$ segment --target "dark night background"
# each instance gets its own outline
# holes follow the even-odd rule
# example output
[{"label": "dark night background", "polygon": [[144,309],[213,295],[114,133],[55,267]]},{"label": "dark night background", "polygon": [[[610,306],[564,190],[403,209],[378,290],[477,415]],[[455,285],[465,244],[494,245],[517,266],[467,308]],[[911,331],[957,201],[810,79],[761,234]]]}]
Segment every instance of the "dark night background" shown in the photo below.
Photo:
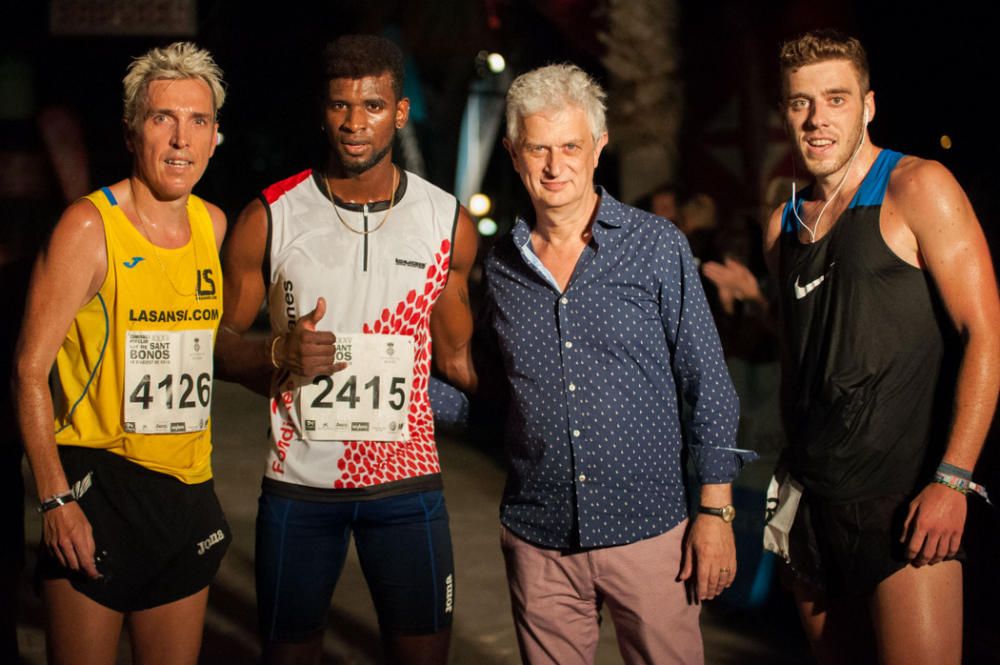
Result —
[{"label": "dark night background", "polygon": [[[758,3],[723,0],[716,2],[681,1],[681,64],[687,104],[681,140],[681,183],[689,190],[716,194],[727,210],[755,204],[760,145],[776,135],[765,126],[778,94],[776,54],[780,41],[811,27],[832,26],[859,36],[869,51],[878,114],[871,127],[875,142],[945,163],[966,187],[986,227],[996,214],[991,185],[997,181],[999,136],[989,128],[989,103],[998,57],[992,52],[998,11],[986,3],[962,0],[934,5],[933,11],[911,2],[847,2],[790,0]],[[233,214],[262,187],[301,168],[315,156],[318,142],[310,87],[314,57],[331,37],[348,32],[390,33],[416,63],[428,116],[416,126],[431,180],[446,188],[453,187],[459,124],[479,49],[503,52],[515,74],[546,62],[571,60],[604,80],[601,45],[593,35],[602,28],[601,3],[596,0],[421,2],[390,1],[286,2],[271,7],[221,0],[197,2],[197,31],[189,37],[212,51],[225,71],[229,94],[221,119],[225,139],[198,191]],[[10,7],[2,26],[0,54],[22,58],[33,64],[34,105],[64,105],[79,113],[90,162],[91,182],[102,184],[122,177],[130,164],[120,133],[120,79],[131,57],[180,36],[51,36],[47,2],[31,2]],[[705,144],[735,145],[744,155],[741,173],[720,175],[705,154]],[[723,134],[706,132],[714,113],[736,97],[742,123]],[[509,191],[512,175],[506,162],[493,159],[484,190]],[[950,134],[955,147],[946,151],[938,145],[941,134]],[[614,171],[614,135],[606,170]],[[613,174],[602,172],[606,185],[614,192]]]},{"label": "dark night background", "polygon": [[[548,62],[571,60],[605,81],[602,44],[594,35],[604,26],[600,0],[472,0],[468,2],[383,0],[257,4],[227,0],[199,0],[194,34],[133,36],[59,36],[50,32],[50,2],[23,1],[6,8],[0,27],[0,61],[26,64],[30,73],[17,87],[29,109],[18,117],[0,117],[0,154],[41,151],[37,115],[47,108],[66,108],[78,119],[86,149],[91,189],[125,178],[131,162],[121,135],[121,79],[132,56],[177,39],[190,39],[211,50],[224,71],[229,93],[220,120],[225,139],[195,192],[222,207],[231,220],[264,186],[308,167],[323,152],[312,88],[315,57],[329,39],[344,33],[370,32],[391,35],[416,65],[427,115],[415,124],[429,179],[449,191],[454,188],[459,126],[469,87],[476,77],[475,56],[481,50],[502,52],[514,74]],[[997,10],[992,3],[957,0],[941,3],[777,0],[772,2],[681,0],[679,41],[685,106],[677,184],[685,192],[706,192],[716,199],[723,225],[758,214],[762,182],[772,175],[790,173],[787,158],[765,168],[767,157],[783,150],[781,130],[771,123],[778,95],[777,51],[781,41],[813,27],[834,27],[858,36],[868,49],[877,111],[870,128],[875,144],[943,162],[965,187],[997,257],[1000,241],[997,229],[1000,135],[995,127],[996,105],[988,100],[997,85]],[[969,551],[989,553],[967,566],[967,624],[974,626],[976,662],[996,662],[994,598],[1000,597],[1000,584],[988,569],[1000,551],[1000,513],[970,500]],[[528,203],[498,141],[482,189],[492,196],[501,233]],[[66,204],[51,184],[30,207],[8,206],[0,220],[2,235],[40,236]],[[995,495],[1000,493],[996,427],[976,473]],[[597,177],[614,195],[619,189],[614,133]],[[26,277],[5,271],[4,291],[20,291],[13,280]],[[63,3],[97,7],[101,0]],[[942,134],[951,137],[951,150],[941,147]],[[0,92],[12,89],[0,76]],[[12,225],[30,225],[30,230],[14,230]],[[14,163],[0,159],[0,170]]]}]

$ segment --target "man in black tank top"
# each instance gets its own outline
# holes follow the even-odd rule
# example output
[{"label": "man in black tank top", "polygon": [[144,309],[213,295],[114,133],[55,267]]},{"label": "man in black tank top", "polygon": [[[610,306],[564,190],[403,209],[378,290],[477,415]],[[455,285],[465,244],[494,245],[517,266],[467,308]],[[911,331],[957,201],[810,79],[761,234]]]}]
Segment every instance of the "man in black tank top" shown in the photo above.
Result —
[{"label": "man in black tank top", "polygon": [[771,215],[764,235],[769,266],[779,283],[783,341],[782,411],[789,442],[782,464],[804,490],[789,536],[787,576],[814,651],[822,663],[870,662],[877,649],[879,662],[960,663],[962,642],[962,575],[960,546],[966,514],[966,493],[982,490],[970,479],[993,416],[1000,384],[1000,306],[992,263],[982,230],[961,187],[943,165],[882,149],[870,143],[867,126],[876,112],[864,49],[857,40],[829,32],[812,32],[782,47],[782,112],[799,160],[815,182]]}]

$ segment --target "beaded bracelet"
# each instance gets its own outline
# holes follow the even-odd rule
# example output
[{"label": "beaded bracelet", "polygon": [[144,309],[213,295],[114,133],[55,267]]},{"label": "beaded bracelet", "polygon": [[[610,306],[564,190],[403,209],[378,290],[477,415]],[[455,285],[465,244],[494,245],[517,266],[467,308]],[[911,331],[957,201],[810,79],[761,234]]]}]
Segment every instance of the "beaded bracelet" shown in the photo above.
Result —
[{"label": "beaded bracelet", "polygon": [[939,471],[935,473],[934,482],[950,488],[963,494],[968,494],[969,490],[968,481],[957,476],[943,473]]}]

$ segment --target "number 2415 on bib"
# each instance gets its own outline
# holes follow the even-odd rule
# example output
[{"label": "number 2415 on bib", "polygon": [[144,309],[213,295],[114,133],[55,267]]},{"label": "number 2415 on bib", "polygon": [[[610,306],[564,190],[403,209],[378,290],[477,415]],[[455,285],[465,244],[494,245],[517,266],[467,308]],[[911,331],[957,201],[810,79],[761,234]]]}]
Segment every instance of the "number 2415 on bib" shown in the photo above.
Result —
[{"label": "number 2415 on bib", "polygon": [[[357,375],[351,375],[344,382],[336,393],[333,402],[326,399],[334,390],[334,382],[331,376],[318,376],[313,379],[313,384],[324,388],[312,400],[310,406],[314,408],[326,408],[331,409],[335,407],[334,401],[346,404],[347,408],[352,409],[357,408],[364,398],[358,394],[358,379]],[[406,402],[406,387],[407,379],[403,377],[391,377],[389,381],[388,392],[389,397],[385,402],[388,407],[397,411],[401,410]],[[370,399],[372,410],[379,410],[382,406],[382,376],[375,376],[361,387]]]}]

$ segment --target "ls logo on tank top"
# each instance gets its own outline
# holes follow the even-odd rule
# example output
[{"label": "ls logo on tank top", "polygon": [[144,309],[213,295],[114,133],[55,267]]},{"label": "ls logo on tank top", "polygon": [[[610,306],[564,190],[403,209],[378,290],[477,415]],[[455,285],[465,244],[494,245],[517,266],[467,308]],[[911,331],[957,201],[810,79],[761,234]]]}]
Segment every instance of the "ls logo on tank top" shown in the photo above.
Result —
[{"label": "ls logo on tank top", "polygon": [[129,331],[126,338],[124,404],[124,427],[126,432],[149,434],[190,432],[205,430],[209,420],[213,374],[213,332],[209,330],[185,330],[181,331]]},{"label": "ls logo on tank top", "polygon": [[346,369],[331,376],[321,375],[301,387],[299,394],[300,409],[306,437],[311,440],[335,440],[402,441],[407,439],[408,407],[413,379],[414,347],[413,337],[408,335],[384,335],[349,333],[336,333],[336,360],[350,363]]}]

